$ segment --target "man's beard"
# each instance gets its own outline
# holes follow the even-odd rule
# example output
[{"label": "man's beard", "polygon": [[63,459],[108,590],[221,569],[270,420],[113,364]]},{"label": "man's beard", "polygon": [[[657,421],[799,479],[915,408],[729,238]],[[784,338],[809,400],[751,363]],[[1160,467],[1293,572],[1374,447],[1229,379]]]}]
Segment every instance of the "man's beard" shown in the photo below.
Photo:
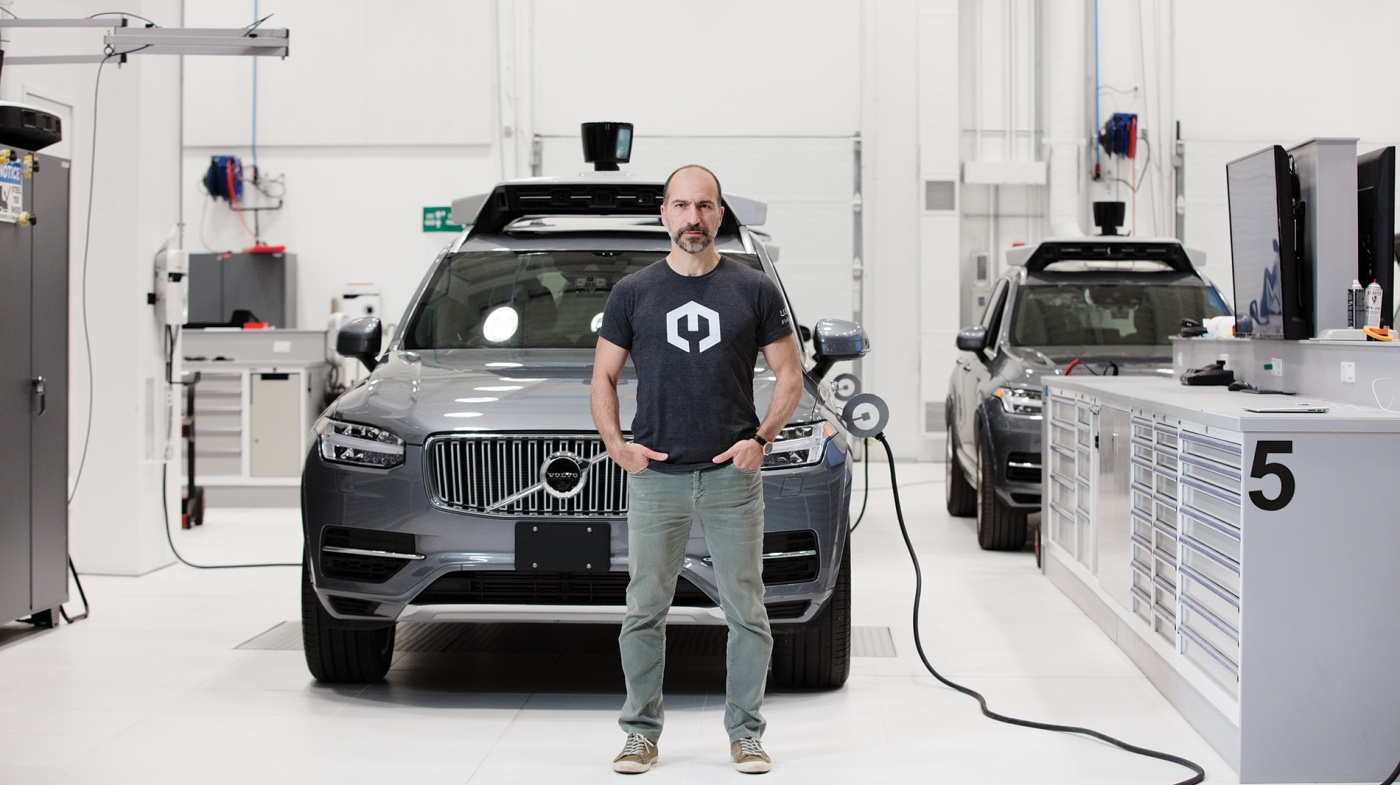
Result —
[{"label": "man's beard", "polygon": [[[672,235],[673,240],[685,253],[696,254],[709,247],[714,239],[702,225],[694,224],[683,227]],[[701,238],[692,240],[685,237],[685,232],[700,232]]]}]

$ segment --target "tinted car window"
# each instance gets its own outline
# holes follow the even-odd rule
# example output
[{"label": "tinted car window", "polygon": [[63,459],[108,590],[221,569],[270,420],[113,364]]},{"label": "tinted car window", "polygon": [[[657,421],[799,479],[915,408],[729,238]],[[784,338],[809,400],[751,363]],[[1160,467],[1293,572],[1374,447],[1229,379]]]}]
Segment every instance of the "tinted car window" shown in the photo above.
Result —
[{"label": "tinted car window", "polygon": [[1023,346],[1088,346],[1167,345],[1169,336],[1178,334],[1181,318],[1199,320],[1225,314],[1206,286],[1185,284],[1048,283],[1031,282],[1020,286],[1012,319],[1011,342]]},{"label": "tinted car window", "polygon": [[[411,350],[473,348],[558,348],[594,346],[608,294],[620,279],[657,261],[662,255],[655,252],[531,252],[493,251],[452,253],[442,260],[405,331],[404,347]],[[725,254],[737,260],[758,268],[758,258],[750,255]]]}]

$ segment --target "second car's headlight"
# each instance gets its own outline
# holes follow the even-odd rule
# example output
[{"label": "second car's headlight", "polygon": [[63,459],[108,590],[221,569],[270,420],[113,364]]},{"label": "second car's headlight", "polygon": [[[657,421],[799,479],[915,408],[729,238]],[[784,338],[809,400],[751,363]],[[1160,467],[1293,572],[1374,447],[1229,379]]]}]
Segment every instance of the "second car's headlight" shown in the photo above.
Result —
[{"label": "second car's headlight", "polygon": [[785,427],[773,442],[771,451],[764,459],[762,467],[766,469],[811,465],[821,461],[826,440],[836,433],[835,428],[825,421]]},{"label": "second car's headlight", "polygon": [[378,468],[390,468],[404,463],[404,441],[388,431],[370,426],[322,418],[315,426],[321,456],[328,461]]},{"label": "second car's headlight", "polygon": [[1004,409],[1008,413],[1028,415],[1041,415],[1043,408],[1042,392],[1037,389],[1002,387],[996,389],[993,394],[999,398]]}]

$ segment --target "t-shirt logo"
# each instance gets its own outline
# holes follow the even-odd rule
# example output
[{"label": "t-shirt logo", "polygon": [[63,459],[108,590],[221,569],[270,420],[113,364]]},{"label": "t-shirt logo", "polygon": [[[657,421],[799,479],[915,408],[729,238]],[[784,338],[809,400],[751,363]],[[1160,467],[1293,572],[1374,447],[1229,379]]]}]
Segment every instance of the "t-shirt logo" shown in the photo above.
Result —
[{"label": "t-shirt logo", "polygon": [[[694,301],[690,301],[666,314],[668,342],[686,352],[691,352],[691,342],[696,338],[695,334],[700,331],[699,321],[702,317],[707,323],[708,333],[699,339],[697,352],[703,352],[720,342],[720,322],[718,313]],[[684,320],[687,335],[681,335],[681,324]]]}]

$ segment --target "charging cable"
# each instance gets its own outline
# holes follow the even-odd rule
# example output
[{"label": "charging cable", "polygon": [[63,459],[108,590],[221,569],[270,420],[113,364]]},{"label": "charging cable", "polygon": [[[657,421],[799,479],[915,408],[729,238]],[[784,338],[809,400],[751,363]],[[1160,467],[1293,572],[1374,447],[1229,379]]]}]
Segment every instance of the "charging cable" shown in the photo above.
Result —
[{"label": "charging cable", "polygon": [[[995,712],[989,709],[986,699],[981,693],[952,681],[940,674],[931,664],[924,651],[921,640],[919,623],[922,589],[922,574],[921,567],[903,517],[893,452],[882,431],[873,437],[884,446],[889,463],[894,501],[899,527],[915,570],[916,584],[913,614],[913,631],[916,649],[925,668],[942,684],[977,700],[983,715],[996,721],[1018,726],[1050,731],[1085,735],[1108,743],[1132,753],[1171,762],[1193,771],[1195,775],[1175,785],[1195,785],[1204,781],[1205,771],[1199,764],[1178,756],[1134,745],[1088,728],[1039,722],[1017,718]],[[1382,785],[1388,785],[1394,781],[1393,777]]]}]

